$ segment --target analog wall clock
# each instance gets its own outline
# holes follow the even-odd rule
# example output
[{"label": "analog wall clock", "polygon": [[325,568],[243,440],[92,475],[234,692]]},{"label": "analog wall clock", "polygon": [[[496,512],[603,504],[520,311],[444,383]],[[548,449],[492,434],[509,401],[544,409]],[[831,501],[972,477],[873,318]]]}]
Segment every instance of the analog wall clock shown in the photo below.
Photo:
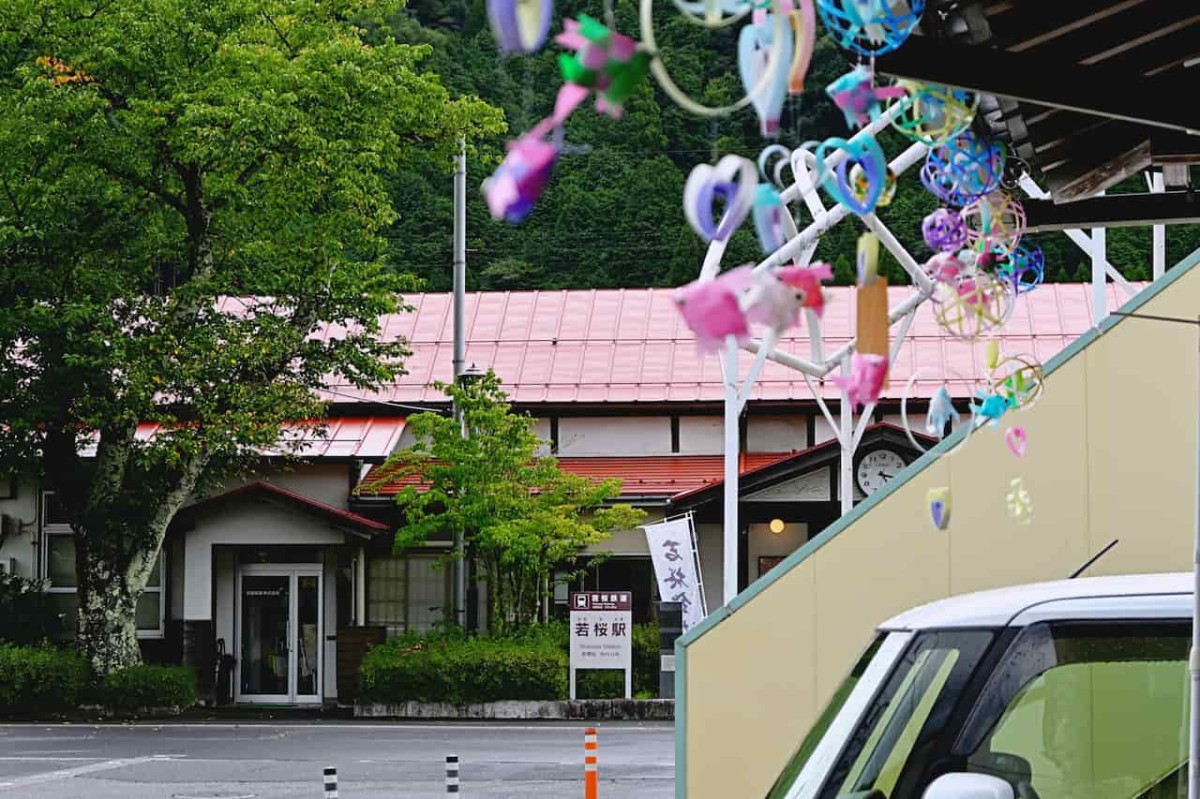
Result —
[{"label": "analog wall clock", "polygon": [[863,456],[857,465],[855,475],[858,486],[865,495],[870,496],[897,477],[906,464],[902,456],[896,452],[888,449],[876,449]]}]

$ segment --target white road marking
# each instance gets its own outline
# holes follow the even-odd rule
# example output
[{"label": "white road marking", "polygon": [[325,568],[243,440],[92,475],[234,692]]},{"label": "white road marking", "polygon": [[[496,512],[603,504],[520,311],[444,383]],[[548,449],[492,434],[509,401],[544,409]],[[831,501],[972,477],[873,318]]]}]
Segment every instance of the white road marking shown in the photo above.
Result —
[{"label": "white road marking", "polygon": [[73,778],[78,776],[117,769],[129,766],[171,759],[156,755],[152,756],[109,760],[97,763],[26,776],[6,781],[0,783],[0,791],[27,787],[33,785]]}]

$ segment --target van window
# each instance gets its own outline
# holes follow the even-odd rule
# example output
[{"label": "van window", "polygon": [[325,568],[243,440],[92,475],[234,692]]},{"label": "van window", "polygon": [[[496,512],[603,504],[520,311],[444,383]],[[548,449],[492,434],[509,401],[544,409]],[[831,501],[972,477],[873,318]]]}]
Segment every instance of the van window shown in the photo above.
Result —
[{"label": "van window", "polygon": [[1058,799],[1155,799],[1177,795],[1178,787],[1186,785],[1189,692],[1188,655],[1191,628],[1186,624],[1107,623],[1062,623],[1033,625],[1017,637],[984,691],[954,750],[967,758],[967,771],[994,774],[1012,783],[1016,795]]},{"label": "van window", "polygon": [[879,635],[872,642],[853,668],[809,731],[794,754],[782,771],[766,799],[782,799],[800,774],[833,721],[847,701],[879,650],[885,636]]},{"label": "van window", "polygon": [[987,631],[939,631],[920,634],[897,664],[884,687],[872,703],[820,793],[821,799],[852,796],[885,799],[906,796],[904,785],[925,771],[935,737],[945,729],[947,719],[993,636]]}]

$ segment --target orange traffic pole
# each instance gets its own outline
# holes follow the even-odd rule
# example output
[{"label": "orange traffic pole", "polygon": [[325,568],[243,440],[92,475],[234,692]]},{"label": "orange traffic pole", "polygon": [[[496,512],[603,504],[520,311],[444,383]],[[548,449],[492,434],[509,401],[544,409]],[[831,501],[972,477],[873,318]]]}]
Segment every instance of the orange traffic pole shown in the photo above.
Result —
[{"label": "orange traffic pole", "polygon": [[597,732],[596,728],[585,728],[585,799],[598,799],[598,753]]}]

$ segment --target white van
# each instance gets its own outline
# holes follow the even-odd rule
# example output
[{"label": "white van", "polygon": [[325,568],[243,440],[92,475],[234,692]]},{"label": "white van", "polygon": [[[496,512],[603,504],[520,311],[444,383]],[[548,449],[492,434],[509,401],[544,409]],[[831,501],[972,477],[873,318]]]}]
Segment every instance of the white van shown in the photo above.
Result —
[{"label": "white van", "polygon": [[1189,671],[1193,578],[1191,573],[1094,578],[1023,586],[962,596],[916,608],[886,622],[769,791],[768,799],[1177,799],[1187,794]]}]

